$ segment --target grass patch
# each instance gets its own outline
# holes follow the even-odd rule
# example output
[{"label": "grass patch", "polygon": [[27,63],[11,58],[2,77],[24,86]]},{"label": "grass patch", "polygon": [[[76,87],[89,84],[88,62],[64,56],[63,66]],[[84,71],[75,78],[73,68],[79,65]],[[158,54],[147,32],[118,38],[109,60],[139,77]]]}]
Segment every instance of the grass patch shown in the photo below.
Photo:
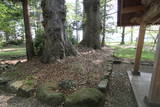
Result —
[{"label": "grass patch", "polygon": [[[114,55],[118,57],[123,58],[135,59],[135,57],[136,49],[132,48],[125,48],[119,47],[115,46],[117,47],[112,47],[116,50],[115,51]],[[142,60],[149,60],[153,61],[154,59],[155,53],[152,51],[147,50],[143,50],[142,55]]]},{"label": "grass patch", "polygon": [[13,56],[25,56],[26,54],[26,48],[25,50],[24,46],[16,46],[14,45],[9,47],[3,48],[0,50],[0,56],[5,56],[3,57],[10,56],[8,57]]},{"label": "grass patch", "polygon": [[27,80],[26,79],[25,84],[30,86],[34,85],[35,81],[33,80]]},{"label": "grass patch", "polygon": [[26,50],[24,49],[19,49],[15,50],[9,51],[0,52],[0,56],[22,56],[26,55]]},{"label": "grass patch", "polygon": [[37,77],[32,75],[28,75],[26,78],[25,83],[27,85],[32,86],[36,84]]}]

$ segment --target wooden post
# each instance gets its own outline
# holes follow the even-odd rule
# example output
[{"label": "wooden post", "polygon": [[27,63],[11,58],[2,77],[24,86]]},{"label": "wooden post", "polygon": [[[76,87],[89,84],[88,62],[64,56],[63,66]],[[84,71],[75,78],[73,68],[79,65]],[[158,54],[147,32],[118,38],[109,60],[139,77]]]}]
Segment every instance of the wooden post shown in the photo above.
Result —
[{"label": "wooden post", "polygon": [[150,89],[149,96],[148,97],[150,105],[152,105],[154,107],[160,107],[160,35],[158,38],[157,48],[156,55],[156,60],[154,68],[154,71],[152,75],[152,79]]},{"label": "wooden post", "polygon": [[139,69],[140,67],[141,56],[144,43],[144,40],[146,28],[146,24],[142,23],[140,25],[139,35],[137,47],[136,54],[135,63],[134,68],[133,75],[140,75]]}]

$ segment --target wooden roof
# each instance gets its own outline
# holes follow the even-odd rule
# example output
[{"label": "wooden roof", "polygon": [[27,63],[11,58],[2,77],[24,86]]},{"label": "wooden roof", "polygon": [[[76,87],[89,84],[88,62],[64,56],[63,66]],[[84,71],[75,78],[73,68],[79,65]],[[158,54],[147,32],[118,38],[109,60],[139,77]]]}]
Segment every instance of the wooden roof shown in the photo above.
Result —
[{"label": "wooden roof", "polygon": [[[117,17],[118,21],[117,22],[118,26],[131,26],[140,25],[140,22],[143,20],[145,20],[147,24],[152,24],[153,21],[159,18],[160,18],[160,12],[158,8],[160,5],[160,0],[118,0],[118,19]],[[155,22],[154,24],[159,24],[160,22],[159,20],[159,22]],[[157,10],[157,11],[154,10],[158,9]],[[156,8],[153,8],[154,7]]]}]

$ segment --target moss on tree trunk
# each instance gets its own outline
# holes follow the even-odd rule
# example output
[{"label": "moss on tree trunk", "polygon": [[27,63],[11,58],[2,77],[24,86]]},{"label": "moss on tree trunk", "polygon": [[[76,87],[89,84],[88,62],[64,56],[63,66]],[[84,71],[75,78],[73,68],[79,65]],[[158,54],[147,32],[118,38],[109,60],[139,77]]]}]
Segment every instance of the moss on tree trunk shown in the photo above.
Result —
[{"label": "moss on tree trunk", "polygon": [[42,61],[45,63],[49,63],[50,62],[58,60],[56,59],[61,59],[65,57],[65,56],[76,55],[77,53],[75,49],[74,49],[72,45],[67,39],[67,37],[65,31],[65,26],[66,12],[65,1],[63,0],[42,0],[42,4],[43,16],[44,19],[43,24],[45,32],[45,40],[43,53],[42,57]]},{"label": "moss on tree trunk", "polygon": [[102,28],[100,20],[100,10],[99,12],[100,4],[100,0],[84,0],[84,4],[85,18],[84,34],[83,38],[84,37],[81,43],[83,46],[90,47],[94,49],[100,49],[101,47],[100,38],[101,28]]}]

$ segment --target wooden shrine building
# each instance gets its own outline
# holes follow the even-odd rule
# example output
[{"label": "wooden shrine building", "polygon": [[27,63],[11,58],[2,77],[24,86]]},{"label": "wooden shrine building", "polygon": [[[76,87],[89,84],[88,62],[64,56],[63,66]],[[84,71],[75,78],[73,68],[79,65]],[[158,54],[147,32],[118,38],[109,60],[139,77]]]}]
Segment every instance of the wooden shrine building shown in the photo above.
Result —
[{"label": "wooden shrine building", "polygon": [[[160,24],[160,0],[118,0],[118,20],[117,22],[118,26],[131,26],[140,25],[139,36],[136,53],[135,63],[133,71],[133,75],[139,75],[140,77],[140,72],[139,72],[141,57],[144,42],[146,26],[149,25],[151,25]],[[157,107],[160,107],[160,37],[157,44],[157,46],[154,71],[152,75],[152,79],[150,89],[149,95],[147,96],[149,104],[149,106],[154,107],[156,107],[151,105],[157,105]]]}]

